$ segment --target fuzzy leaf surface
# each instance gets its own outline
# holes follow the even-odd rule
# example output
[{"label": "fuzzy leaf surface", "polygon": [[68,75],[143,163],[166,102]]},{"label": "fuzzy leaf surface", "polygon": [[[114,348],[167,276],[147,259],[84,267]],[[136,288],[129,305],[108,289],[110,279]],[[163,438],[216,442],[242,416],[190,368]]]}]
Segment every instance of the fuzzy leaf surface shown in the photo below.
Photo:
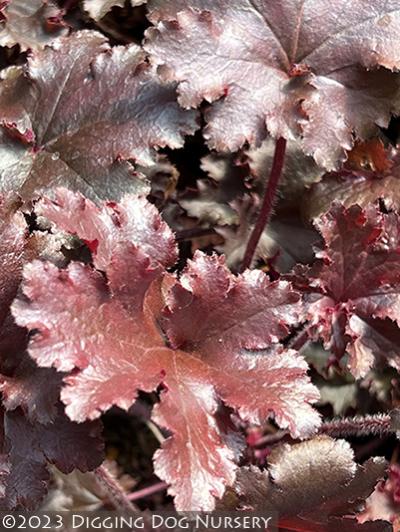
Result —
[{"label": "fuzzy leaf surface", "polygon": [[[371,459],[361,466],[354,463],[354,454],[349,444],[343,440],[334,440],[324,435],[308,441],[292,445],[284,444],[274,448],[268,458],[268,470],[262,471],[255,467],[243,468],[239,471],[237,481],[234,489],[237,497],[236,506],[250,507],[255,510],[279,512],[279,527],[283,530],[305,530],[314,532],[333,531],[339,529],[349,531],[364,530],[351,516],[365,500],[385,473],[386,461],[380,458]],[[391,530],[382,522],[372,526],[367,525],[365,530]]]}]

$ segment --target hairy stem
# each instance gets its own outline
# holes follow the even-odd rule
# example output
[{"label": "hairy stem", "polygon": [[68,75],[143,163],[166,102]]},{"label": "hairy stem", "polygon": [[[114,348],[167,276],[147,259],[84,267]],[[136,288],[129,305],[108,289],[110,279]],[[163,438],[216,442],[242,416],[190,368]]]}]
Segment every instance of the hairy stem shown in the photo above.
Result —
[{"label": "hairy stem", "polygon": [[260,239],[265,227],[268,223],[271,216],[275,198],[279,183],[282,173],[286,151],[287,140],[281,136],[276,142],[274,157],[269,180],[267,184],[259,217],[249,239],[241,267],[241,272],[250,267]]},{"label": "hairy stem", "polygon": [[383,436],[395,432],[393,425],[393,420],[390,414],[375,414],[377,415],[358,416],[350,418],[338,418],[323,423],[320,428],[320,433],[328,434],[333,437],[356,437],[372,435]]},{"label": "hairy stem", "polygon": [[156,484],[148,487],[131,493],[127,496],[130,501],[134,501],[139,500],[154,494],[159,493],[166,490],[168,488],[168,484],[164,482],[160,482]]},{"label": "hairy stem", "polygon": [[107,493],[109,499],[113,504],[117,510],[127,511],[130,512],[138,510],[132,503],[129,499],[123,488],[119,483],[110,473],[104,465],[103,465],[94,470],[94,474],[99,483],[101,484]]},{"label": "hairy stem", "polygon": [[[400,416],[397,410],[390,413],[386,413],[371,415],[350,417],[348,418],[338,418],[323,422],[318,432],[320,434],[326,434],[335,438],[359,437],[366,436],[378,436],[383,438],[399,431],[398,426],[400,421],[397,416]],[[289,430],[279,430],[275,433],[262,436],[253,447],[257,448],[263,448],[277,443],[287,436],[289,436]]]}]

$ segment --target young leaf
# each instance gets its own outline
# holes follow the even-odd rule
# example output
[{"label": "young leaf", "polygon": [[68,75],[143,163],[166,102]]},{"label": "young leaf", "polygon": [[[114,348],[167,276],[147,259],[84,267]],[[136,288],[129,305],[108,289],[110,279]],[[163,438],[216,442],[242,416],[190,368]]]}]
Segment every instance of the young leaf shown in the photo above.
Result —
[{"label": "young leaf", "polygon": [[[274,448],[268,458],[268,468],[265,472],[253,467],[240,469],[234,489],[236,496],[235,505],[265,512],[274,511],[279,514],[279,530],[306,530],[312,532],[320,532],[342,530],[351,531],[364,530],[352,516],[365,501],[385,472],[387,462],[382,458],[369,459],[362,467],[354,462],[354,454],[349,444],[343,440],[334,440],[325,436],[320,436],[309,441],[291,445],[284,444]],[[384,531],[387,527],[383,521],[373,526],[366,526],[365,530]],[[228,493],[225,499],[227,505],[233,506]]]},{"label": "young leaf", "polygon": [[55,38],[65,34],[68,32],[66,25],[63,20],[63,12],[54,2],[47,0],[31,0],[27,2],[24,0],[5,0],[0,7],[0,14],[4,18],[0,32],[0,45],[10,47],[19,44],[21,51],[32,50],[40,50],[46,45],[50,44]]},{"label": "young leaf", "polygon": [[118,198],[129,190],[144,191],[143,181],[133,175],[133,168],[127,161],[134,158],[139,164],[150,166],[154,160],[154,148],[168,146],[175,149],[183,144],[183,135],[193,133],[197,128],[195,112],[181,110],[176,101],[174,84],[161,84],[152,68],[146,63],[144,54],[136,44],[111,48],[104,37],[96,32],[82,31],[56,41],[49,47],[29,59],[26,67],[6,69],[0,88],[0,121],[3,127],[0,150],[3,154],[3,161],[0,165],[1,189],[16,188],[25,199],[30,199],[38,190],[61,184],[83,191],[95,198]]},{"label": "young leaf", "polygon": [[[307,263],[313,259],[313,245],[319,241],[319,235],[312,226],[306,226],[301,219],[299,214],[293,208],[290,214],[281,213],[274,217],[262,233],[253,258],[252,265],[261,259],[267,262],[277,271],[281,273],[286,273],[291,270],[296,263]],[[249,237],[254,226],[257,205],[252,204],[252,200],[248,197],[248,201],[237,202],[239,223],[237,227],[225,227],[215,228],[216,232],[225,238],[223,245],[219,245],[215,248],[226,255],[227,264],[236,271],[242,262]]]},{"label": "young leaf", "polygon": [[304,152],[313,156],[318,164],[329,169],[335,168],[357,137],[364,137],[378,126],[386,126],[391,112],[397,108],[398,77],[390,72],[400,66],[397,36],[400,29],[400,0],[360,0],[351,2],[322,0],[277,2],[273,0],[240,0],[228,3],[223,0],[152,0],[149,4],[150,18],[157,26],[148,30],[146,48],[165,79],[179,82],[179,101],[184,108],[199,106],[203,99],[214,104],[206,113],[207,126],[204,134],[212,149],[234,151],[245,143],[258,144],[266,137],[266,129],[275,137],[284,137],[289,140],[301,136]]},{"label": "young leaf", "polygon": [[338,358],[342,357],[347,349],[350,354],[350,369],[356,377],[364,376],[377,359],[386,359],[389,364],[396,368],[400,367],[398,340],[400,335],[398,310],[399,304],[400,277],[398,265],[400,259],[398,215],[394,214],[385,215],[380,213],[376,207],[371,205],[364,210],[357,206],[353,206],[347,209],[336,203],[329,212],[315,222],[325,241],[325,248],[317,253],[317,259],[312,267],[298,266],[288,278],[292,280],[297,288],[303,291],[308,305],[308,316],[316,337],[320,336]]},{"label": "young leaf", "polygon": [[[25,270],[24,297],[14,303],[14,314],[19,324],[37,332],[30,342],[29,354],[42,366],[53,366],[62,371],[80,368],[66,378],[62,396],[68,416],[75,421],[94,419],[113,405],[128,409],[135,400],[138,390],[151,391],[162,385],[161,401],[154,411],[154,421],[173,432],[156,456],[156,473],[171,484],[170,492],[178,509],[213,509],[215,496],[222,497],[225,486],[233,483],[235,471],[235,452],[231,439],[219,425],[216,414],[221,400],[238,412],[243,419],[259,424],[272,414],[280,426],[289,428],[296,437],[311,434],[319,422],[319,416],[309,405],[319,397],[306,375],[307,364],[292,351],[284,351],[275,344],[287,335],[290,325],[297,323],[300,309],[297,295],[286,282],[270,282],[261,271],[246,272],[238,278],[231,274],[220,257],[197,254],[178,279],[162,272],[162,266],[168,265],[173,257],[172,234],[158,216],[154,207],[135,197],[125,197],[119,205],[97,207],[80,196],[61,191],[56,202],[46,200],[39,205],[39,211],[65,230],[75,233],[90,244],[96,269],[74,262],[63,271],[48,263],[34,262]],[[70,217],[73,202],[81,208],[75,208],[76,217]]]},{"label": "young leaf", "polygon": [[72,473],[66,475],[53,468],[52,472],[52,485],[46,498],[39,509],[44,512],[53,511],[57,512],[64,511],[72,511],[76,512],[100,510],[103,505],[103,501],[107,499],[107,492],[99,482],[97,482],[95,474],[90,472],[82,473],[76,470]]},{"label": "young leaf", "polygon": [[[125,0],[84,0],[84,8],[94,20],[99,20],[103,17],[115,6],[124,7],[125,3]],[[147,0],[130,0],[130,2],[133,7],[141,5],[147,2]]]},{"label": "young leaf", "polygon": [[217,225],[224,226],[238,223],[238,215],[233,205],[234,201],[240,198],[245,194],[246,190],[245,180],[247,172],[246,167],[240,164],[237,160],[237,156],[230,154],[222,154],[212,153],[201,160],[201,169],[209,175],[209,179],[199,179],[197,182],[197,191],[186,191],[179,199],[179,204],[183,207],[190,217],[197,219],[199,224],[210,225]]},{"label": "young leaf", "polygon": [[[347,167],[342,172],[327,174],[320,182],[313,186],[310,193],[304,202],[303,209],[309,218],[315,218],[328,211],[333,201],[340,201],[346,208],[356,203],[362,207],[381,199],[384,203],[387,209],[400,210],[400,156],[397,148],[386,149],[384,154],[379,154],[380,159],[376,161],[369,161],[367,157],[376,155],[368,149],[365,160],[366,167],[362,168]],[[354,157],[351,151],[348,157]],[[375,164],[381,164],[378,169]]]},{"label": "young leaf", "polygon": [[[268,137],[259,148],[252,148],[238,154],[222,153],[212,153],[201,160],[201,169],[209,175],[210,180],[202,179],[197,181],[198,193],[186,192],[179,200],[180,205],[188,212],[189,216],[198,218],[200,222],[220,226],[238,224],[241,220],[236,211],[240,210],[234,200],[239,200],[246,194],[262,195],[272,164],[275,148],[274,140]],[[323,170],[319,169],[311,157],[304,157],[298,142],[288,142],[286,152],[285,163],[281,178],[279,189],[279,197],[283,197],[288,200],[294,199],[298,203],[299,195],[304,193],[305,188],[319,180],[323,174]]]}]

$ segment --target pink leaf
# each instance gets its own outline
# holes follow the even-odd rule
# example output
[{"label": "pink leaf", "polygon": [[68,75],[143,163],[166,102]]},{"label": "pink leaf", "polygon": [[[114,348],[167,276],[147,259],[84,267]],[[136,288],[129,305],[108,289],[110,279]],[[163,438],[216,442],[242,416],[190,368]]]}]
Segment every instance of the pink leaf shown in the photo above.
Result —
[{"label": "pink leaf", "polygon": [[[154,411],[154,419],[173,433],[156,456],[156,472],[171,484],[170,490],[179,509],[212,509],[215,497],[221,497],[226,485],[232,484],[235,475],[236,447],[217,422],[216,412],[222,401],[238,412],[243,419],[259,424],[272,415],[282,427],[288,427],[293,435],[303,437],[314,432],[320,418],[309,404],[318,399],[318,393],[308,379],[306,362],[292,351],[283,351],[277,344],[297,322],[300,310],[299,297],[286,281],[271,283],[262,272],[247,272],[238,278],[228,271],[222,258],[197,254],[178,279],[162,270],[162,266],[169,264],[175,252],[170,233],[150,204],[126,197],[119,205],[96,207],[76,196],[80,208],[74,210],[77,219],[66,220],[74,196],[63,193],[66,204],[43,202],[38,209],[67,229],[91,241],[98,240],[94,255],[94,263],[103,270],[102,274],[89,266],[73,262],[63,271],[47,263],[34,262],[25,269],[24,296],[14,303],[13,308],[18,324],[35,331],[30,343],[29,354],[42,366],[54,366],[61,371],[77,369],[64,379],[66,385],[61,394],[68,416],[75,421],[94,419],[113,405],[128,409],[140,390],[149,392],[162,385],[161,401]],[[142,268],[146,260],[154,267],[150,284],[149,271]],[[131,204],[141,215],[137,222]],[[129,211],[133,214],[125,220],[124,213]],[[119,263],[129,258],[129,266]]]},{"label": "pink leaf", "polygon": [[398,267],[400,257],[398,216],[394,213],[387,215],[381,214],[375,206],[371,205],[364,210],[357,206],[353,206],[347,209],[336,203],[329,212],[315,222],[325,241],[325,247],[317,253],[317,260],[311,268],[299,266],[288,276],[299,290],[304,292],[308,310],[308,317],[312,325],[315,336],[320,336],[338,358],[342,357],[347,349],[350,354],[350,369],[356,377],[364,376],[377,359],[387,359],[388,363],[396,368],[400,368],[398,344],[400,277]]}]

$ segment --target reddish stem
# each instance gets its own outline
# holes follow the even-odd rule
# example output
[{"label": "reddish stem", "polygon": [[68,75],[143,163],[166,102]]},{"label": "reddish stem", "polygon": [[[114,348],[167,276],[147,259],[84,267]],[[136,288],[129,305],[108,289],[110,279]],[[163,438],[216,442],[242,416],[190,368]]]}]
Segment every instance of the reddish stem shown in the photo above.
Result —
[{"label": "reddish stem", "polygon": [[[376,436],[383,438],[397,431],[397,425],[392,414],[388,413],[378,414],[345,418],[337,418],[323,422],[318,431],[319,434],[326,434],[332,437],[337,438],[359,437],[366,436]],[[255,443],[254,447],[258,449],[277,443],[290,433],[286,430],[278,430],[276,433],[263,436]]]},{"label": "reddish stem", "polygon": [[160,482],[156,484],[140,490],[131,493],[126,497],[131,501],[136,501],[157,493],[164,491],[168,488],[168,484],[164,482]]},{"label": "reddish stem", "polygon": [[115,508],[119,510],[131,512],[136,510],[136,508],[129,499],[123,488],[119,483],[110,473],[104,465],[103,465],[94,470],[94,474],[99,483],[101,484],[107,493],[109,500],[114,504]]},{"label": "reddish stem", "polygon": [[260,239],[265,227],[268,223],[271,216],[275,198],[282,172],[285,158],[287,141],[284,137],[279,137],[276,142],[274,157],[269,180],[266,188],[260,213],[256,224],[249,239],[241,268],[242,273],[246,269],[250,267]]},{"label": "reddish stem", "polygon": [[261,448],[272,445],[281,441],[284,437],[288,435],[290,433],[286,430],[279,430],[273,434],[269,434],[262,437],[257,441],[254,447],[258,449]]},{"label": "reddish stem", "polygon": [[382,437],[396,431],[393,425],[391,414],[373,414],[375,415],[358,416],[350,418],[339,418],[324,422],[320,428],[319,433],[324,433],[329,435],[332,437],[357,437],[373,435]]}]

